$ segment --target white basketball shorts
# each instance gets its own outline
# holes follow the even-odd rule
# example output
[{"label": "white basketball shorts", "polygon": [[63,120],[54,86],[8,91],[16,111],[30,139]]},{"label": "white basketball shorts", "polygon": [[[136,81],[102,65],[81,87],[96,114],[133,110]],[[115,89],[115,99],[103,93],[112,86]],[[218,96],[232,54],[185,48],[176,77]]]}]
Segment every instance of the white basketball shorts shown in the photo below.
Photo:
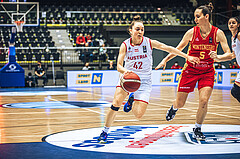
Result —
[{"label": "white basketball shorts", "polygon": [[[149,102],[150,95],[152,88],[152,80],[148,78],[149,79],[141,79],[141,84],[139,89],[135,92],[134,93],[134,100],[136,101],[140,101],[144,102],[148,104]],[[117,86],[117,87],[121,87],[120,84],[120,79]]]}]

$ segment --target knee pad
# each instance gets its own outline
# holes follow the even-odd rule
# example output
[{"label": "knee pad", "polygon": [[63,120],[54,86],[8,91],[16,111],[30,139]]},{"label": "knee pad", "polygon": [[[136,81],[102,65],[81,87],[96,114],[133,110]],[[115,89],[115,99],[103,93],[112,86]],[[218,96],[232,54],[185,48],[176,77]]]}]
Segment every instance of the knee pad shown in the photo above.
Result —
[{"label": "knee pad", "polygon": [[117,111],[121,108],[120,107],[116,107],[112,105],[111,104],[111,109],[115,111]]},{"label": "knee pad", "polygon": [[236,98],[240,103],[240,87],[234,83],[234,85],[232,89],[231,88],[231,93],[234,98]]}]

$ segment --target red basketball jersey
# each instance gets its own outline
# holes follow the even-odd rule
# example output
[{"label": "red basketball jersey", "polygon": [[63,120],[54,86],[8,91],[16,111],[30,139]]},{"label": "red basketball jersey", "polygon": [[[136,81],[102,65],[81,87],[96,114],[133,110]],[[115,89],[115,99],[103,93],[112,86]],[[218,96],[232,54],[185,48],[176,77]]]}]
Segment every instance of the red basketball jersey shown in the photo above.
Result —
[{"label": "red basketball jersey", "polygon": [[188,54],[188,55],[196,57],[199,57],[200,61],[200,63],[198,64],[193,64],[188,61],[187,62],[188,66],[200,72],[204,71],[214,71],[214,65],[213,67],[214,60],[211,58],[210,57],[209,53],[212,51],[217,51],[217,48],[218,44],[216,41],[216,35],[218,28],[213,26],[208,36],[205,38],[202,37],[200,32],[200,28],[197,26],[195,26],[194,29],[193,37],[189,47]]}]

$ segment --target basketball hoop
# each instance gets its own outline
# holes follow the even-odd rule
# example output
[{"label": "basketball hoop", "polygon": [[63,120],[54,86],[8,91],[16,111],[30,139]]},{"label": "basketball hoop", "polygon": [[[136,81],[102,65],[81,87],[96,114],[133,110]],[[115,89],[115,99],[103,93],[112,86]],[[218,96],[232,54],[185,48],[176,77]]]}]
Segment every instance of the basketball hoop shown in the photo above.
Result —
[{"label": "basketball hoop", "polygon": [[23,25],[26,23],[23,21],[14,21],[14,23],[17,29],[17,32],[22,32],[23,30]]}]

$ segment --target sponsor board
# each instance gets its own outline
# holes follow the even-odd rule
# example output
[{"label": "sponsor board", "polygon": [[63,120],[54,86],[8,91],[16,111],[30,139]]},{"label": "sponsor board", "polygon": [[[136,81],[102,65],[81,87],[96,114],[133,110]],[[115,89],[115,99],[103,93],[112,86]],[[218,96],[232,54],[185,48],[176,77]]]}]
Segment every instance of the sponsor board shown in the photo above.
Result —
[{"label": "sponsor board", "polygon": [[161,77],[173,77],[174,73],[175,72],[163,72],[162,74],[161,72]]},{"label": "sponsor board", "polygon": [[77,74],[77,78],[91,78],[91,74]]},{"label": "sponsor board", "polygon": [[175,72],[175,74],[174,83],[178,83],[181,73],[182,72]]},{"label": "sponsor board", "polygon": [[234,84],[235,83],[235,79],[230,79],[230,84]]},{"label": "sponsor board", "polygon": [[161,78],[160,81],[162,83],[167,82],[172,83],[173,81],[173,79],[171,78]]},{"label": "sponsor board", "polygon": [[215,72],[214,77],[214,83],[221,84],[222,84],[223,80],[223,72]]},{"label": "sponsor board", "polygon": [[93,73],[92,76],[93,76],[91,84],[101,84],[102,83],[103,73]]},{"label": "sponsor board", "polygon": [[238,73],[236,72],[231,72],[230,75],[230,77],[232,77],[236,78]]},{"label": "sponsor board", "polygon": [[217,81],[218,84],[222,84],[223,80],[223,72],[218,72]]},{"label": "sponsor board", "polygon": [[87,84],[85,85],[94,84],[102,84],[103,73],[90,73],[92,74],[88,73],[90,74],[77,74],[76,83],[77,84]]},{"label": "sponsor board", "polygon": [[[119,72],[116,70],[107,70],[103,71],[87,71],[87,74],[86,71],[68,71],[67,74],[67,80],[68,78],[67,86],[70,87],[79,87],[100,86],[114,86],[114,87],[118,84],[119,78]],[[170,69],[172,70],[164,70],[166,71],[160,70],[152,70],[152,85],[177,85],[181,74],[181,70],[175,69],[177,70]],[[230,84],[230,78],[235,79],[236,74],[237,73],[231,72],[227,69],[216,69],[214,80],[215,86],[232,86],[232,84]],[[240,69],[235,69],[236,72]]]},{"label": "sponsor board", "polygon": [[[43,138],[43,140],[53,145],[71,149],[101,152],[116,153],[139,154],[193,154],[223,154],[240,153],[240,146],[239,139],[240,129],[239,125],[213,125],[207,124],[203,126],[202,131],[206,134],[207,138],[205,143],[198,144],[194,139],[187,140],[186,132],[191,137],[191,132],[194,125],[186,124],[175,124],[171,125],[149,125],[127,126],[123,126],[111,127],[111,130],[108,134],[108,142],[105,144],[99,144],[97,140],[103,128],[96,128],[77,130],[70,131],[53,134]],[[235,142],[226,142],[231,140]]]},{"label": "sponsor board", "polygon": [[89,74],[84,73],[82,74],[77,74],[76,83],[77,84],[90,84],[90,81],[92,77],[92,74],[88,73]]},{"label": "sponsor board", "polygon": [[83,79],[85,80],[76,80],[76,84],[90,84],[90,80],[87,80]]}]

